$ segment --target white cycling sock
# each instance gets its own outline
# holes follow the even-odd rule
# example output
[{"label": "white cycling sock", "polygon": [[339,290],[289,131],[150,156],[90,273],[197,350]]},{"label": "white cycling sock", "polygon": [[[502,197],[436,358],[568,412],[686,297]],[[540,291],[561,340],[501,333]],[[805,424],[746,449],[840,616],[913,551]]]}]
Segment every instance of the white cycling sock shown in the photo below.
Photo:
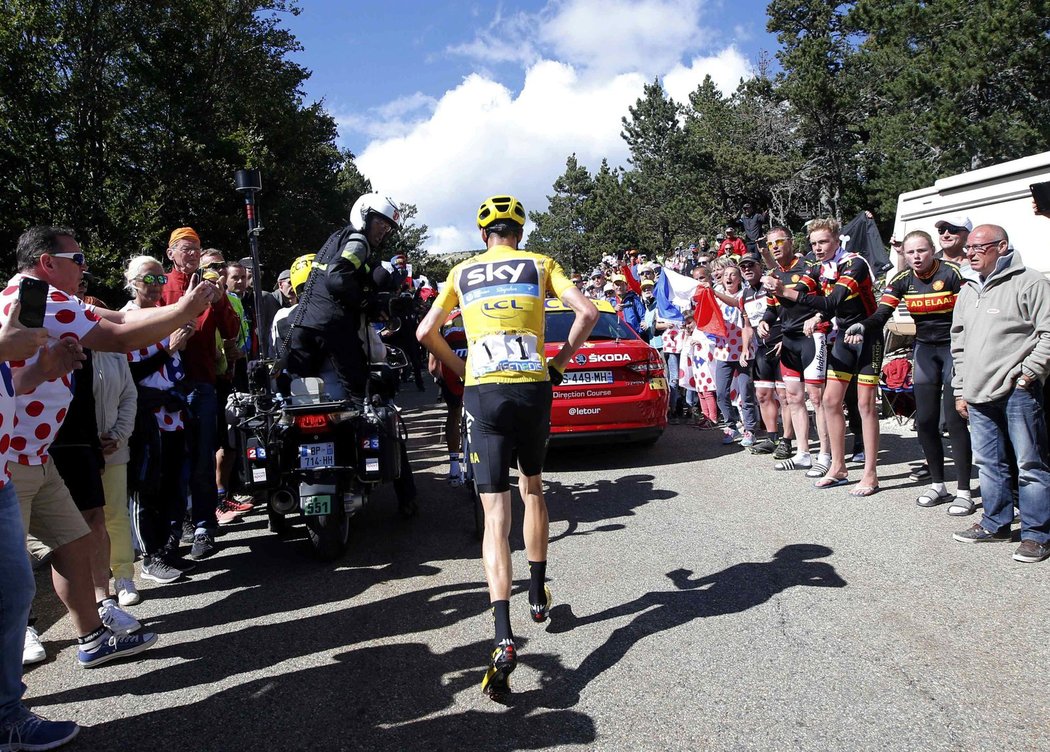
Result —
[{"label": "white cycling sock", "polygon": [[955,495],[958,498],[971,499],[971,491],[968,490],[958,489]]},{"label": "white cycling sock", "polygon": [[935,492],[938,496],[942,496],[946,494],[946,487],[944,483],[931,483],[930,488],[933,492]]}]

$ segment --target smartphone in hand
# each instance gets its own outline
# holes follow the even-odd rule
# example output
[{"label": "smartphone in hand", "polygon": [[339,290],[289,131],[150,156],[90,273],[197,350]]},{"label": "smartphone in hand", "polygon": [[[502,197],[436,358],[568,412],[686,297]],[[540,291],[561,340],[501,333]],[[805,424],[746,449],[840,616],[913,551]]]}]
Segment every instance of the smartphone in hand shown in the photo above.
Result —
[{"label": "smartphone in hand", "polygon": [[20,307],[19,322],[27,328],[43,328],[49,285],[46,281],[26,276],[21,279],[19,286],[19,298]]},{"label": "smartphone in hand", "polygon": [[1040,213],[1046,215],[1050,215],[1050,182],[1043,182],[1030,185],[1031,194]]}]

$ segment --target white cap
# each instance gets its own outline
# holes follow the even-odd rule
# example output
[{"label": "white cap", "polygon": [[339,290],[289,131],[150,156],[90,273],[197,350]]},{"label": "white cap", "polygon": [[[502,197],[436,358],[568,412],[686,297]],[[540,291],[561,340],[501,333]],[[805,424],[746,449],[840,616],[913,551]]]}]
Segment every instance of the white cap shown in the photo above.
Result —
[{"label": "white cap", "polygon": [[610,282],[605,285],[602,292],[616,292],[617,290],[616,286]]},{"label": "white cap", "polygon": [[935,224],[935,226],[939,231],[943,225],[951,225],[955,227],[963,227],[968,231],[972,231],[973,227],[972,223],[968,216],[962,215],[950,215],[950,216],[939,218]]}]

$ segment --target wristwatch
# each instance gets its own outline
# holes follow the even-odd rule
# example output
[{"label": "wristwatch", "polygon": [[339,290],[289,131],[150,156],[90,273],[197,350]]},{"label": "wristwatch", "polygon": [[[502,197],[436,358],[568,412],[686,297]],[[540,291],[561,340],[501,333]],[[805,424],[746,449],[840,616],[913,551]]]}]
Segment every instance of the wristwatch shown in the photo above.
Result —
[{"label": "wristwatch", "polygon": [[1033,380],[1027,374],[1023,373],[1018,377],[1016,382],[1016,386],[1022,389],[1027,389],[1031,384]]}]

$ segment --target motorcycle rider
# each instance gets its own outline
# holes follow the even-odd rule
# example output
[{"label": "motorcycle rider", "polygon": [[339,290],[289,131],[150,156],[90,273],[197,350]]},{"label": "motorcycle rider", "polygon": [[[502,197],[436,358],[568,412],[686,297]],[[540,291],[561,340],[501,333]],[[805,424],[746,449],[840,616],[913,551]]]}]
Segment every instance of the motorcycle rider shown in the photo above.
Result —
[{"label": "motorcycle rider", "polygon": [[[286,367],[289,373],[298,376],[319,376],[326,356],[333,365],[340,384],[351,399],[363,400],[368,375],[368,359],[365,353],[361,334],[366,326],[365,316],[376,301],[376,294],[390,286],[390,274],[382,265],[378,250],[389,235],[401,228],[401,212],[393,201],[376,193],[365,193],[352,205],[349,225],[332,234],[314,259],[312,271],[301,296],[293,324]],[[348,332],[356,332],[360,336],[347,336]]]}]

